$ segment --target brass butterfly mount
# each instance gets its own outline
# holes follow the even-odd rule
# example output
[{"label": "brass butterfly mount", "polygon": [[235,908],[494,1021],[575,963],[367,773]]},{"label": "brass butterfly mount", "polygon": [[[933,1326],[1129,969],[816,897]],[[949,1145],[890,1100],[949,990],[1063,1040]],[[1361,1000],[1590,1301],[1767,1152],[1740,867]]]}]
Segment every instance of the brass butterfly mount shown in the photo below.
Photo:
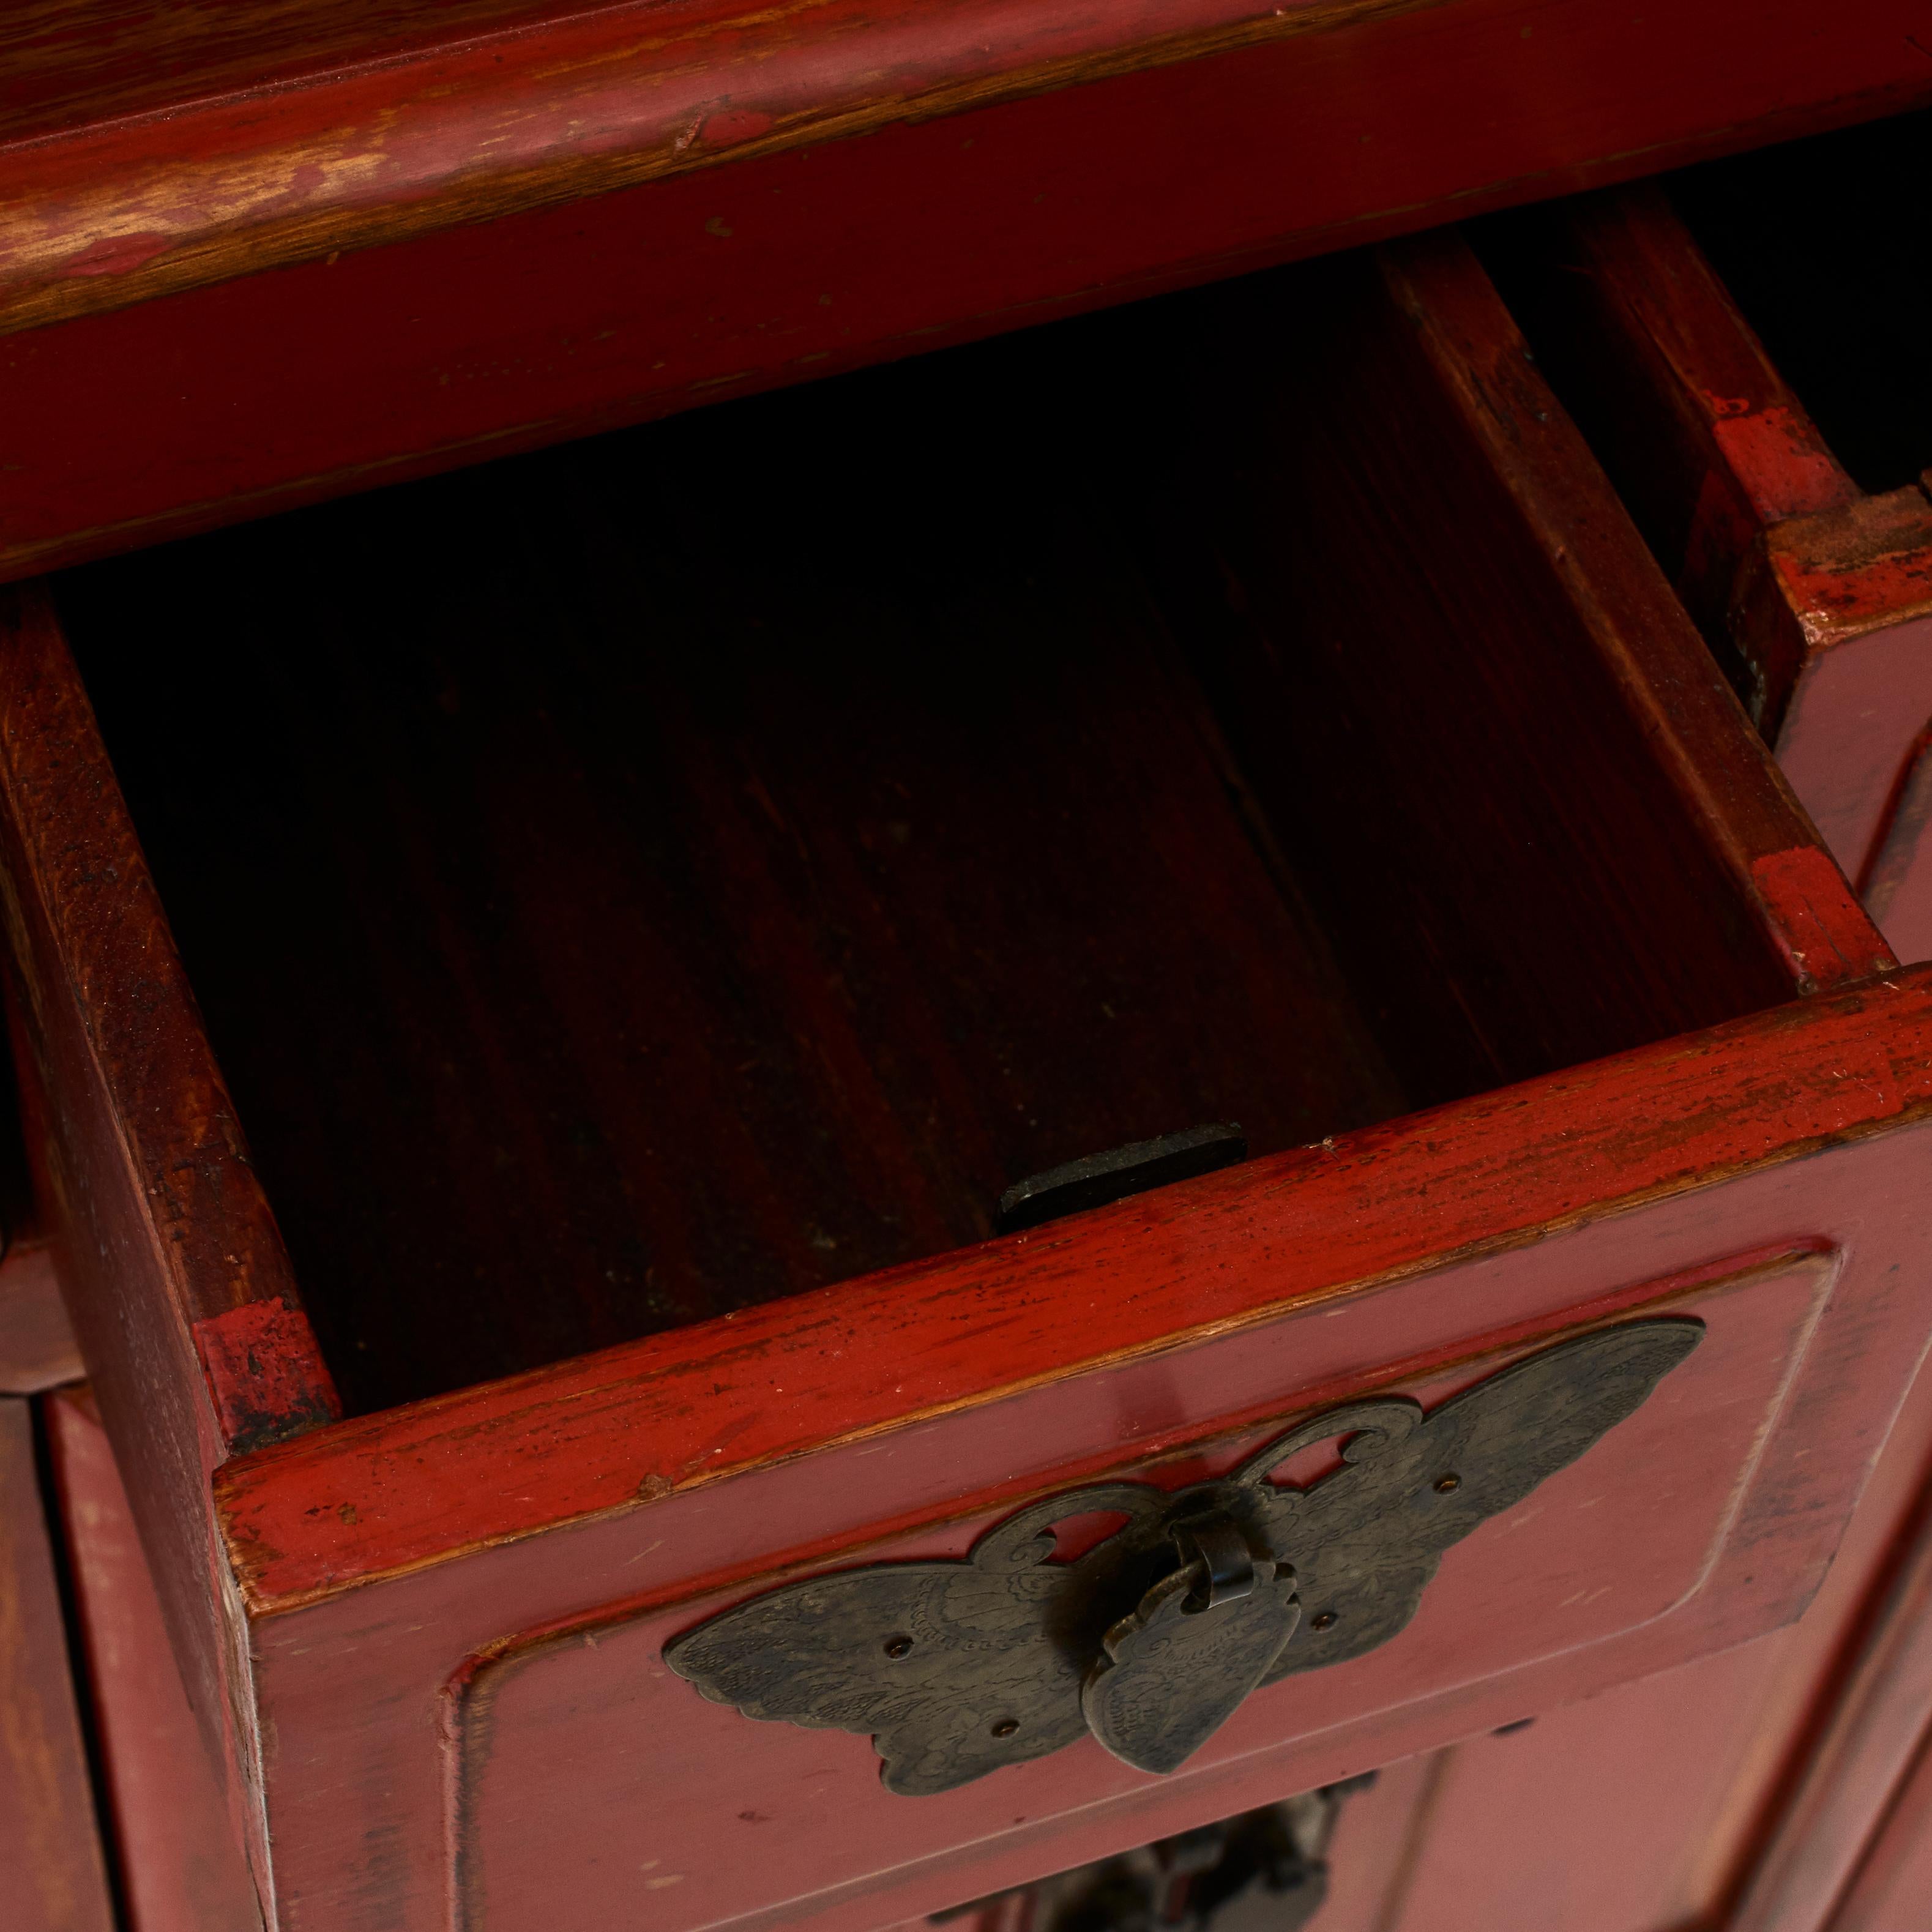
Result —
[{"label": "brass butterfly mount", "polygon": [[[1174,1771],[1261,1685],[1364,1654],[1406,1628],[1446,1550],[1578,1458],[1636,1409],[1702,1338],[1696,1321],[1655,1318],[1600,1329],[1522,1358],[1428,1412],[1405,1397],[1360,1401],[1302,1423],[1222,1478],[1172,1492],[1141,1482],[1095,1484],[1036,1502],[983,1534],[964,1560],[888,1563],[823,1574],[770,1592],[715,1616],[668,1645],[664,1660],[709,1697],[754,1718],[872,1733],[887,1789],[906,1795],[935,1794],[1091,1736],[1125,1762],[1153,1774]],[[1057,1562],[1054,1523],[1096,1514],[1119,1514],[1125,1522],[1073,1562]],[[1338,1438],[1341,1465],[1304,1489],[1275,1483],[1272,1474],[1304,1449]]]}]

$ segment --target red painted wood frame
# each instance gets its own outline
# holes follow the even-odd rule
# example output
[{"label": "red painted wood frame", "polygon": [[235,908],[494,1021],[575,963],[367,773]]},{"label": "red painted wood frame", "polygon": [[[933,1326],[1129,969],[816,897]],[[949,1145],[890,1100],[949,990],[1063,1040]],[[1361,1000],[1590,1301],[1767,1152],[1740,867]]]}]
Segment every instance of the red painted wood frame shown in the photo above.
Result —
[{"label": "red painted wood frame", "polygon": [[45,1399],[44,1413],[64,1543],[71,1562],[77,1625],[99,1730],[104,1787],[117,1848],[127,1932],[258,1932],[262,1918],[224,1792],[188,1706],[127,1498],[90,1393],[83,1387],[56,1390]]},{"label": "red painted wood frame", "polygon": [[112,1932],[116,1920],[94,1808],[73,1661],[69,1654],[51,1533],[43,1503],[29,1402],[0,1398],[0,1869],[6,1876],[8,1923],[25,1932]]},{"label": "red painted wood frame", "polygon": [[[199,1711],[231,1762],[259,1878],[285,1928],[547,1924],[562,1886],[587,1913],[634,1925],[886,1924],[1411,1753],[1738,1641],[1797,1616],[1816,1590],[1925,1346],[1926,1162],[1932,1122],[1932,972],[1899,973],[1830,865],[1473,262],[1451,238],[1430,238],[1364,267],[1382,369],[1363,395],[1396,401],[1454,457],[1465,488],[1408,532],[1442,573],[1501,530],[1566,621],[1674,814],[1667,850],[1699,850],[1736,920],[1714,968],[1795,1001],[1282,1155],[1089,1215],[391,1412],[332,1422],[333,1394],[71,662],[38,594],[9,605],[0,688],[0,880],[44,1137],[39,1148],[80,1327]],[[1168,1485],[1223,1466],[1286,1419],[1372,1388],[1441,1396],[1538,1342],[1646,1309],[1696,1315],[1708,1332],[1691,1366],[1574,1471],[1462,1547],[1406,1636],[1363,1660],[1259,1696],[1180,1777],[1149,1781],[1087,1745],[929,1802],[885,1794],[863,1738],[750,1724],[669,1677],[656,1648],[708,1611],[803,1565],[958,1549],[1023,1499],[1098,1475],[1144,1470]],[[1408,458],[1377,476],[1391,516],[1432,478]],[[1473,654],[1456,676],[1501,706],[1517,682]],[[1500,626],[1458,634],[1475,654]]]},{"label": "red painted wood frame", "polygon": [[1582,198],[1560,211],[1562,269],[1549,322],[1580,375],[1609,398],[1603,454],[1694,614],[1720,649],[1740,657],[1756,717],[1822,835],[1903,958],[1932,957],[1932,848],[1925,838],[1932,792],[1926,737],[1932,721],[1932,507],[1918,487],[1866,496],[1841,466],[1660,189],[1649,187]]},{"label": "red painted wood frame", "polygon": [[0,575],[20,576],[80,558],[1076,310],[1909,106],[1932,97],[1911,0],[1722,0],[1641,12],[1604,0],[1148,0],[1127,9],[848,0],[740,14],[720,0],[578,10],[508,0],[440,8],[224,9],[218,34],[175,8],[76,3],[0,31],[19,104],[0,118],[8,186],[0,240],[0,410],[9,427],[0,483]]}]

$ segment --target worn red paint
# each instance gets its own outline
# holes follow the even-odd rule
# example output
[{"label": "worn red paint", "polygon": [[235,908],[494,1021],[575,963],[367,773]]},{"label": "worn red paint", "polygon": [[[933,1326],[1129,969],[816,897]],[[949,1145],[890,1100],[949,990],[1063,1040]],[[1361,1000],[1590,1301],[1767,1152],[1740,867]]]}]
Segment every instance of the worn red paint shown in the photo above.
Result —
[{"label": "worn red paint", "polygon": [[1921,490],[1908,488],[1861,500],[1836,514],[1780,524],[1768,542],[1770,564],[1811,649],[1832,648],[1873,629],[1932,610],[1932,507]]},{"label": "worn red paint", "polygon": [[1757,858],[1751,866],[1753,879],[1774,912],[1773,927],[1791,962],[1800,988],[1806,990],[1828,988],[1847,980],[1864,977],[1873,969],[1870,950],[1870,924],[1835,863],[1816,846],[1804,846]]},{"label": "worn red paint", "polygon": [[890,1427],[988,1402],[1144,1349],[1205,1340],[1453,1256],[1536,1238],[1580,1213],[1731,1172],[1774,1148],[1786,1158],[1912,1113],[1932,1102],[1932,968],[1824,1000],[1766,1015],[1171,1189],[1046,1230],[667,1334],[569,1364],[332,1428],[229,1462],[215,1478],[221,1510],[250,1598],[264,1609],[580,1516],[615,1509]]},{"label": "worn red paint", "polygon": [[[199,1639],[244,1734],[238,1756],[287,1927],[542,1926],[562,1891],[588,1914],[680,1932],[702,1922],[874,1927],[1732,1645],[1798,1613],[1822,1576],[1924,1343],[1921,1257],[1931,1251],[1932,975],[1898,973],[1312,1147],[1100,1214],[304,1437],[214,1468],[226,1427],[192,1326],[214,1324],[224,1373],[248,1358],[224,1319],[240,1302],[284,1300],[287,1272],[70,665],[30,605],[0,705],[0,824],[36,1060],[58,1096],[52,1131],[79,1287],[128,1438],[166,1474],[139,1507],[178,1576],[214,1556]],[[730,1593],[796,1564],[954,1548],[1010,1501],[1105,1469],[1177,1479],[1269,1421],[1371,1387],[1440,1390],[1486,1357],[1635,1308],[1668,1304],[1711,1324],[1688,1430],[1660,1408],[1613,1451],[1621,1528],[1594,1540],[1581,1491],[1547,1526],[1526,1513],[1509,1556],[1448,1575],[1424,1644],[1379,1652],[1360,1674],[1256,1704],[1227,1751],[1159,1786],[1085,1751],[915,1812],[885,1809],[860,1738],[748,1727],[662,1678],[657,1644]],[[1419,476],[1462,475],[1497,494],[1469,542],[1509,532],[1513,572],[1573,613],[1585,724],[1558,777],[1574,800],[1590,755],[1651,778],[1647,843],[1606,814],[1602,837],[1634,880],[1684,848],[1702,852],[1739,916],[1687,950],[1690,919],[1628,922],[1634,952],[1777,1000],[1821,932],[1850,970],[1884,961],[1825,860],[1789,862],[1806,829],[1718,676],[1453,237],[1356,266],[1397,308],[1376,310],[1434,465],[1378,436],[1384,504]],[[715,1860],[714,1886],[650,1886],[608,1852],[644,1833],[746,1851]],[[1466,651],[1526,637],[1501,670],[1547,660],[1552,626],[1506,624],[1498,590]],[[1493,915],[1524,956],[1552,930],[1550,896],[1522,892]],[[1528,733],[1523,679],[1496,676],[1480,722]],[[1552,1636],[1484,1595],[1492,1580],[1538,1593]],[[1447,738],[1432,705],[1401,744]]]},{"label": "worn red paint", "polygon": [[305,1311],[280,1298],[250,1302],[193,1323],[194,1341],[226,1442],[257,1445],[315,1427],[339,1418],[341,1407],[336,1391],[320,1364],[320,1354]]},{"label": "worn red paint", "polygon": [[[9,203],[0,218],[0,323],[18,327],[346,248],[404,238],[474,217],[479,198],[492,214],[624,186],[703,162],[706,146],[791,146],[1205,52],[1249,40],[1288,38],[1414,10],[1418,0],[1140,0],[1102,10],[989,0],[938,9],[900,0],[800,0],[778,8],[702,4],[669,9],[633,2],[574,16],[543,18],[383,62],[312,74],[277,91],[270,113],[253,87],[182,101],[163,125],[82,123],[13,144]],[[76,274],[134,273],[170,248],[182,251],[161,278],[74,297],[57,286]]]},{"label": "worn red paint", "polygon": [[1827,511],[1855,500],[1858,492],[1822,442],[1809,418],[1785,401],[1738,412],[1724,399],[1712,398],[1711,435],[1719,453],[1762,524]]},{"label": "worn red paint", "polygon": [[[1910,45],[1904,0],[1865,0],[1852,10],[1861,31],[1825,32],[1804,0],[1742,1],[1669,14],[1581,0],[1464,0],[814,145],[766,152],[781,140],[789,104],[695,93],[651,136],[728,165],[574,200],[578,185],[518,174],[548,156],[567,166],[570,137],[512,118],[500,165],[494,122],[452,133],[416,172],[361,147],[314,190],[353,216],[331,239],[305,190],[292,204],[279,186],[256,212],[286,222],[304,265],[261,272],[284,258],[237,226],[228,238],[199,228],[163,261],[118,279],[65,280],[62,302],[132,302],[164,286],[182,292],[113,314],[88,314],[0,340],[0,404],[9,424],[9,466],[0,477],[0,572],[11,575],[1932,98],[1932,70]],[[63,214],[69,190],[110,198],[113,232],[153,231],[128,155],[158,146],[167,168],[229,166],[216,134],[242,112],[220,88],[205,108],[93,131],[83,124],[32,162],[49,170],[43,202],[21,182],[30,252],[92,247],[108,218],[79,205]],[[1009,7],[999,15],[1030,44],[1215,14],[1214,5],[1076,18]],[[268,136],[304,165],[300,118],[335,88],[401,86],[417,68],[266,96]],[[774,114],[766,133],[720,147],[690,139],[706,113]],[[950,35],[956,11],[900,2],[894,33]],[[220,139],[242,152],[264,122],[259,100]],[[380,248],[385,222],[437,231]],[[836,61],[872,58],[862,32]],[[613,112],[656,114],[628,96]]]},{"label": "worn red paint", "polygon": [[1708,635],[1736,648],[1755,684],[1758,718],[1790,779],[1846,874],[1864,885],[1883,867],[1887,932],[1907,958],[1922,954],[1932,928],[1932,874],[1915,863],[1923,818],[1898,823],[1917,744],[1932,713],[1932,508],[1915,488],[1866,497],[1843,468],[1660,190],[1645,188],[1584,200],[1564,212],[1569,302],[1560,322],[1594,380],[1624,400],[1604,456],[1628,495],[1657,520],[1648,533]]}]

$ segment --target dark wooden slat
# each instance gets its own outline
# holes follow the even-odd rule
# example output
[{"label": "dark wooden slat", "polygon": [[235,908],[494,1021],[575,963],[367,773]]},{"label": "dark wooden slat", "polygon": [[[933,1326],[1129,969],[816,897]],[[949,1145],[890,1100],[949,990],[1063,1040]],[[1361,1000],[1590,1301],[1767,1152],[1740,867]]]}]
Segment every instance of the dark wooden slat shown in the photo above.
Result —
[{"label": "dark wooden slat", "polygon": [[154,1571],[196,1712],[221,1750],[232,1715],[219,1638],[220,1588],[208,1540],[207,1474],[234,1442],[332,1413],[334,1394],[308,1335],[271,1217],[242,1157],[234,1123],[84,700],[44,596],[32,590],[0,598],[0,881],[25,1112],[35,1124],[36,1192],[56,1232],[55,1255],[86,1360],[110,1400]]}]

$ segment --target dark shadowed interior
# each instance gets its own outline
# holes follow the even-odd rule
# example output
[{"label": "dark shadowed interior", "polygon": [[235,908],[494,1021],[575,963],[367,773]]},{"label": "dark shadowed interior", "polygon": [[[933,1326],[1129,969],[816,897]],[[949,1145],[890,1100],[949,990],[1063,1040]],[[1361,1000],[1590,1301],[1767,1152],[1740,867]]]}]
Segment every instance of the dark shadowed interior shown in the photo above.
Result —
[{"label": "dark shadowed interior", "polygon": [[1239,1120],[1261,1154],[1768,1005],[1789,992],[1736,894],[1642,750],[1544,556],[1432,385],[1366,259],[1352,256],[752,401],[88,567],[59,580],[60,607],[320,1336],[351,1408],[364,1412],[985,1239],[1001,1192],[1038,1169],[1208,1120]]}]

